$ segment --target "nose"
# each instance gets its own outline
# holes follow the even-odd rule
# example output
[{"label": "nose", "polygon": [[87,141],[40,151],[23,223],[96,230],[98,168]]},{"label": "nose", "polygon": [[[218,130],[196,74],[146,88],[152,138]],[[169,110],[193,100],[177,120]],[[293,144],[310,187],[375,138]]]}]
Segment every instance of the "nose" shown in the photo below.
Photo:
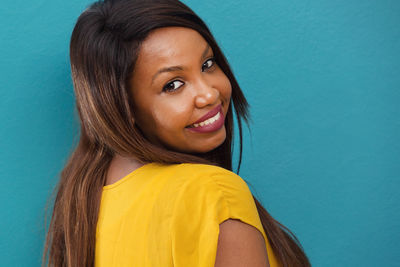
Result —
[{"label": "nose", "polygon": [[219,98],[220,93],[218,89],[213,87],[210,83],[203,79],[199,81],[198,81],[195,86],[195,103],[196,107],[200,108],[204,107],[208,105],[214,105],[217,101]]}]

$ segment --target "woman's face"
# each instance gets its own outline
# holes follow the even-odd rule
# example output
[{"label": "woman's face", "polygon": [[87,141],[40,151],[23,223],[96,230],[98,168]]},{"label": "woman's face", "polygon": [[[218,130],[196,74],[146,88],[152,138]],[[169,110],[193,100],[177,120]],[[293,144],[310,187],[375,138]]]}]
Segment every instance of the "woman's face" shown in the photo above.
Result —
[{"label": "woman's face", "polygon": [[154,30],[145,40],[141,46],[136,63],[131,83],[134,106],[135,123],[143,132],[146,137],[153,143],[171,150],[189,153],[201,153],[210,151],[222,144],[226,137],[226,132],[224,121],[229,106],[231,94],[231,85],[228,78],[215,62],[212,49],[198,32],[189,28],[177,27],[168,27]]}]

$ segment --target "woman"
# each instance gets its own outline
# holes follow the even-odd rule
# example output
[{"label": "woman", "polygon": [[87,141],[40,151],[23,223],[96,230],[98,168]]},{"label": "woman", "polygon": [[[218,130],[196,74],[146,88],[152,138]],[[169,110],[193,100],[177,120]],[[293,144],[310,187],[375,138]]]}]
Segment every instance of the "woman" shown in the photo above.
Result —
[{"label": "woman", "polygon": [[232,172],[233,104],[239,125],[240,145],[240,159],[242,142],[241,118],[247,122],[248,104],[224,56],[204,22],[185,5],[177,0],[107,0],[94,3],[80,15],[72,34],[70,48],[71,68],[81,126],[80,141],[61,174],[42,263],[52,266],[279,266],[311,266],[297,240],[286,228],[273,219],[252,195],[243,179]]}]

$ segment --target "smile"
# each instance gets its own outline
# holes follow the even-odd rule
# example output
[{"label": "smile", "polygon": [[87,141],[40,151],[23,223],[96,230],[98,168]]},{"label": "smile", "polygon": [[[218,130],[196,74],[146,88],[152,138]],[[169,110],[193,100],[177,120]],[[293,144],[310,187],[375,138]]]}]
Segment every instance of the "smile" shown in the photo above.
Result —
[{"label": "smile", "polygon": [[199,123],[196,123],[188,127],[193,128],[194,128],[202,126],[211,124],[218,120],[221,116],[221,114],[219,111],[216,115],[206,120]]},{"label": "smile", "polygon": [[198,133],[208,133],[217,131],[223,127],[225,119],[221,109],[219,110],[217,114],[210,118],[206,120],[199,122],[200,123],[195,123],[186,128],[187,130]]}]

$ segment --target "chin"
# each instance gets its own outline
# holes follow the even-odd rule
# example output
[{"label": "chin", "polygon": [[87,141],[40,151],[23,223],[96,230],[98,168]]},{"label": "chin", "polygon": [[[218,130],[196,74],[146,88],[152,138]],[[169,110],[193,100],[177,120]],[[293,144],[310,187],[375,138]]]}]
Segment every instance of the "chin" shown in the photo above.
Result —
[{"label": "chin", "polygon": [[197,149],[195,152],[196,153],[206,153],[211,151],[217,148],[222,145],[225,140],[225,138],[223,139],[219,142],[213,143],[211,146],[211,144],[207,146],[202,146],[202,147]]},{"label": "chin", "polygon": [[202,154],[207,153],[217,148],[224,143],[224,142],[226,138],[226,133],[224,127],[223,130],[223,134],[221,131],[218,135],[205,140],[185,140],[179,147],[178,144],[170,144],[166,147],[167,149],[183,153],[194,154]]},{"label": "chin", "polygon": [[[218,147],[221,144],[208,144],[207,146],[203,145],[198,146],[194,147],[193,146],[189,148],[184,149],[180,149],[179,151],[184,153],[193,154],[203,154],[211,151]],[[221,143],[222,145],[222,142]]]}]

